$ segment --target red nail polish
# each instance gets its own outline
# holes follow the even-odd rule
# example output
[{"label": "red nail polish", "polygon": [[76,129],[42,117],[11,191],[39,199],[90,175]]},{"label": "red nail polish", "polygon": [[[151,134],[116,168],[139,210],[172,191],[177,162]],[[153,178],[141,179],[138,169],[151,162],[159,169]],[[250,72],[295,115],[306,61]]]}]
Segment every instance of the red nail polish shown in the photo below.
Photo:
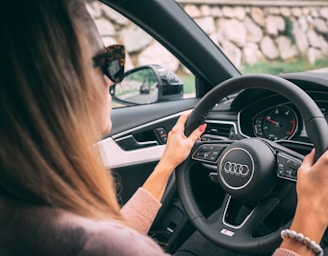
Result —
[{"label": "red nail polish", "polygon": [[200,133],[201,132],[204,132],[206,127],[206,124],[202,124],[199,128]]}]

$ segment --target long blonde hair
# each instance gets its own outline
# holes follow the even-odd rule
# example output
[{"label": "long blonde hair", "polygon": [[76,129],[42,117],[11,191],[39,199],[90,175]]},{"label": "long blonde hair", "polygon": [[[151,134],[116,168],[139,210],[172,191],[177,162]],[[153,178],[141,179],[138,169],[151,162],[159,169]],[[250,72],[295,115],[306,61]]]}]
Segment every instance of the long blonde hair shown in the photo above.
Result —
[{"label": "long blonde hair", "polygon": [[0,8],[0,29],[2,36],[0,43],[0,162],[0,193],[3,197],[28,204],[43,205],[64,209],[80,215],[98,219],[111,218],[122,220],[111,175],[103,166],[96,148],[94,144],[99,137],[95,115],[98,108],[96,100],[99,96],[89,76],[87,64],[84,58],[77,24],[92,19],[88,16],[83,2],[79,0],[21,0],[19,9],[14,1],[5,1]]}]

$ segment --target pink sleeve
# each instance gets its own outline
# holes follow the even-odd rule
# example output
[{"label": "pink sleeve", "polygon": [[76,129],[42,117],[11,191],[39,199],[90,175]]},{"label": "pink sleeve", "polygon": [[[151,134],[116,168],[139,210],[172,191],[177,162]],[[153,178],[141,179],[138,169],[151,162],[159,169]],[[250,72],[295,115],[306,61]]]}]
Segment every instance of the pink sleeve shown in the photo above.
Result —
[{"label": "pink sleeve", "polygon": [[300,256],[300,255],[294,252],[287,249],[281,248],[277,248],[279,249],[276,249],[273,255],[274,256]]},{"label": "pink sleeve", "polygon": [[139,188],[137,191],[121,209],[121,213],[126,220],[137,230],[143,234],[147,234],[162,204],[153,197],[149,192],[142,188]]}]

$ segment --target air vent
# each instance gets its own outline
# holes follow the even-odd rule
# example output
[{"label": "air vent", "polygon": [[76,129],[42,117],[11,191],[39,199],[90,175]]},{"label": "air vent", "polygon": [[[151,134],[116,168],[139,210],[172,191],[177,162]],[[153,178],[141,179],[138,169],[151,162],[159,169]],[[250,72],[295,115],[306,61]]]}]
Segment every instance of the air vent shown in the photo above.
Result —
[{"label": "air vent", "polygon": [[207,123],[207,127],[205,133],[204,131],[204,135],[206,135],[210,137],[225,137],[221,139],[232,139],[235,134],[234,124],[220,123]]}]

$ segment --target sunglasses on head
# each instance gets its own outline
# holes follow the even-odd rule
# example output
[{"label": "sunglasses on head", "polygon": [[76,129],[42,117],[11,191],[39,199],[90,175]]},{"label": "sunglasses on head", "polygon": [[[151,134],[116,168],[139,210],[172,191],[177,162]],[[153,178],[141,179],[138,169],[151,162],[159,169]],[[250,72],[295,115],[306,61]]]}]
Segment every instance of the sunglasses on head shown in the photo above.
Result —
[{"label": "sunglasses on head", "polygon": [[102,71],[109,79],[115,83],[118,83],[122,81],[124,72],[125,58],[125,49],[123,45],[112,45],[105,48],[106,52],[93,57],[94,67],[100,67]]}]

